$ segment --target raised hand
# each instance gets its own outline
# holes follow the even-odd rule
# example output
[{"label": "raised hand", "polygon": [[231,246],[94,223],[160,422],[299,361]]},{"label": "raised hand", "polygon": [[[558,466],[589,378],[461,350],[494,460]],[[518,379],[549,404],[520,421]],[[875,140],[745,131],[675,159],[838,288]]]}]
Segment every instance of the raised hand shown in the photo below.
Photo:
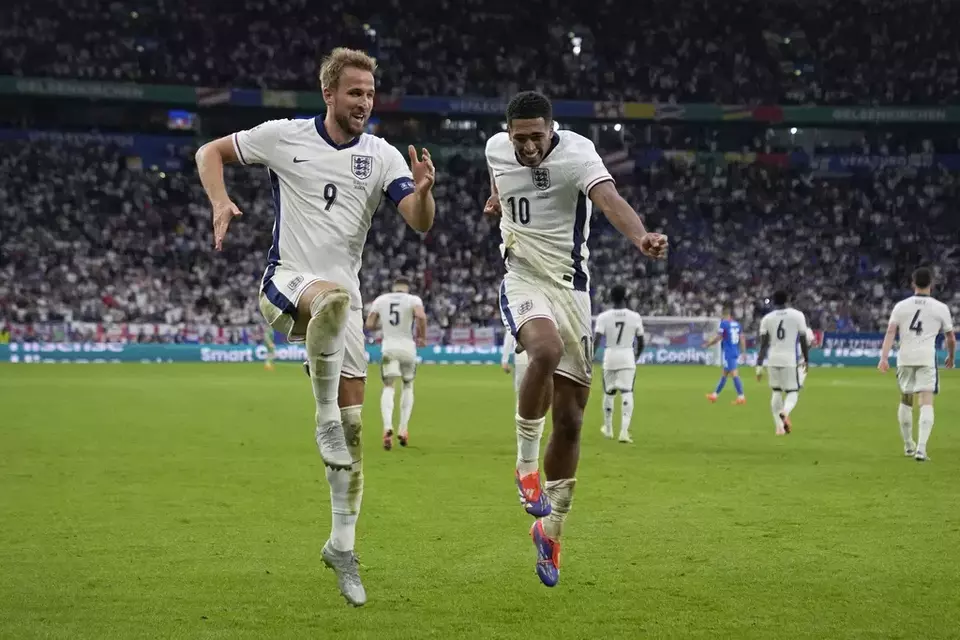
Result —
[{"label": "raised hand", "polygon": [[435,180],[435,169],[429,151],[425,148],[422,149],[422,160],[418,157],[418,153],[413,145],[409,145],[408,148],[411,169],[417,193],[422,194],[429,192],[433,187]]},{"label": "raised hand", "polygon": [[641,252],[645,255],[656,259],[660,259],[666,256],[669,244],[668,240],[668,236],[657,233],[647,233],[643,238],[640,246]]}]

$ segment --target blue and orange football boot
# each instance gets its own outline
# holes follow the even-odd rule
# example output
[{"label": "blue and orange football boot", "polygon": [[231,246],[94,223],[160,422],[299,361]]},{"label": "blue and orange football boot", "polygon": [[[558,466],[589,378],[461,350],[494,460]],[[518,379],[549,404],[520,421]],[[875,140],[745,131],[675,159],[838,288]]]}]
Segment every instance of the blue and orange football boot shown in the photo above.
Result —
[{"label": "blue and orange football boot", "polygon": [[542,487],[540,480],[540,474],[538,470],[521,477],[518,469],[516,473],[516,483],[518,490],[521,503],[528,514],[538,518],[545,517],[551,513],[551,506],[548,497]]},{"label": "blue and orange football boot", "polygon": [[549,538],[544,532],[542,520],[537,520],[532,527],[530,532],[537,551],[538,557],[536,568],[536,572],[542,583],[549,588],[554,586],[559,582],[560,553],[561,547],[559,541]]}]

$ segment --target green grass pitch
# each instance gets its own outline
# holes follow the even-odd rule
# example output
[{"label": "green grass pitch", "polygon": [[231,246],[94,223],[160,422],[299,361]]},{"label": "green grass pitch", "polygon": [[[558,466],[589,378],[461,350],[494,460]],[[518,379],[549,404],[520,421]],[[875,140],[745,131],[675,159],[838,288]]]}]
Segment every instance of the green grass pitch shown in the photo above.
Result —
[{"label": "green grass pitch", "polygon": [[364,414],[366,491],[357,541],[370,602],[363,610],[346,607],[318,553],[329,532],[328,492],[314,442],[309,384],[297,365],[270,373],[255,365],[0,365],[0,638],[641,638],[957,638],[960,626],[960,376],[946,372],[929,452],[933,461],[925,466],[904,458],[897,425],[895,377],[868,370],[814,369],[794,415],[794,435],[774,437],[766,386],[746,379],[748,406],[735,408],[729,388],[716,406],[706,403],[719,372],[708,368],[645,367],[637,373],[633,447],[602,439],[599,383],[588,407],[577,492],[566,530],[561,584],[552,591],[538,584],[528,530],[532,520],[519,508],[512,480],[515,450],[512,381],[495,367],[421,367],[409,449],[380,449],[379,376],[372,370]]}]

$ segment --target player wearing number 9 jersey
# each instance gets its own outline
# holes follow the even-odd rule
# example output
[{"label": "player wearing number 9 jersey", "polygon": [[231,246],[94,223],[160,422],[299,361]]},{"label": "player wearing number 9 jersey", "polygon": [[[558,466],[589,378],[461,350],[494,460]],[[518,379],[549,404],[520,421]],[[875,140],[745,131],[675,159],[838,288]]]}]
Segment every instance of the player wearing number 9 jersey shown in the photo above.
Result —
[{"label": "player wearing number 9 jersey", "polygon": [[774,310],[763,317],[760,324],[761,344],[757,362],[758,380],[762,375],[764,363],[768,365],[769,384],[772,391],[771,407],[777,435],[790,434],[792,427],[790,415],[797,404],[800,385],[796,345],[800,344],[803,364],[807,364],[809,347],[807,336],[807,324],[804,314],[798,310],[787,307],[788,297],[785,291],[777,291],[773,297]]},{"label": "player wearing number 9 jersey", "polygon": [[260,310],[271,327],[305,343],[315,405],[316,441],[330,484],[333,525],[330,538],[321,551],[324,562],[335,570],[341,592],[349,603],[359,606],[367,602],[354,553],[355,531],[363,489],[361,419],[366,365],[358,274],[363,248],[372,217],[384,195],[393,201],[408,224],[421,233],[431,229],[436,208],[432,194],[435,170],[425,149],[421,160],[413,147],[409,147],[410,169],[399,152],[382,140],[364,133],[374,104],[376,62],[364,52],[337,48],[322,62],[319,79],[326,108],[326,116],[299,120],[274,120],[206,144],[196,153],[200,179],[213,207],[214,247],[221,250],[230,221],[241,212],[227,194],[223,173],[224,163],[259,164],[268,168],[275,214],[272,241],[260,287]]},{"label": "player wearing number 9 jersey", "polygon": [[[647,256],[664,257],[667,237],[647,232],[637,214],[620,196],[592,142],[571,131],[555,131],[550,100],[538,92],[523,92],[511,99],[506,111],[507,131],[491,137],[486,146],[486,157],[491,177],[491,192],[484,212],[500,216],[503,255],[507,272],[499,290],[502,321],[530,358],[520,389],[516,425],[518,452],[515,478],[524,509],[538,519],[531,530],[538,554],[537,573],[544,585],[554,586],[559,578],[560,533],[571,506],[579,454],[579,438],[592,375],[591,317],[587,242],[592,206],[597,205],[619,231]],[[545,460],[546,486],[541,488],[539,469],[539,446],[547,411],[552,407],[553,429]]]},{"label": "player wearing number 9 jersey", "polygon": [[[928,460],[927,445],[934,423],[934,397],[939,391],[939,378],[936,347],[938,336],[944,334],[947,352],[945,368],[953,368],[955,363],[956,340],[950,310],[945,304],[931,297],[933,281],[931,269],[921,267],[915,271],[912,278],[915,295],[896,304],[893,308],[881,350],[879,369],[885,373],[889,367],[888,357],[897,333],[900,337],[900,346],[897,358],[897,376],[901,394],[901,400],[898,413],[905,454],[921,462]],[[913,439],[913,405],[915,396],[919,396],[919,437],[916,444]]]}]

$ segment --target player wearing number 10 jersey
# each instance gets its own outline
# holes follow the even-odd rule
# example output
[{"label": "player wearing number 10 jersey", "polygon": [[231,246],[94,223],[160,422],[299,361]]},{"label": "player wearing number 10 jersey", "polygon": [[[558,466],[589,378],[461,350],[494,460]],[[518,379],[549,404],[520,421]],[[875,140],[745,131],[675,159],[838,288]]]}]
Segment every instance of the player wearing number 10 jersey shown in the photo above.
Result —
[{"label": "player wearing number 10 jersey", "polygon": [[[507,131],[491,137],[486,146],[486,158],[491,176],[491,193],[484,212],[499,215],[506,272],[500,291],[501,319],[530,358],[520,389],[516,425],[518,448],[516,480],[525,511],[538,518],[531,531],[538,552],[537,575],[549,587],[558,583],[561,528],[572,504],[583,414],[588,398],[592,372],[591,319],[587,243],[592,205],[600,207],[612,224],[645,254],[660,258],[666,253],[666,236],[647,233],[638,215],[618,194],[611,176],[590,140],[571,131],[554,131],[551,102],[539,92],[523,92],[511,99],[506,112]],[[547,411],[553,405],[553,428],[544,463],[547,480],[544,492],[539,476],[539,445]]]},{"label": "player wearing number 10 jersey", "polygon": [[227,194],[223,173],[224,163],[260,164],[269,170],[275,214],[273,238],[260,288],[260,310],[273,329],[286,333],[290,340],[305,341],[315,406],[316,444],[327,469],[333,524],[330,538],[320,552],[325,563],[336,571],[340,590],[348,602],[358,607],[367,601],[354,553],[355,531],[363,491],[361,419],[366,364],[358,273],[370,221],[385,194],[395,204],[410,227],[422,232],[431,229],[436,209],[432,193],[434,169],[427,152],[422,161],[410,146],[410,169],[401,154],[383,140],[364,133],[374,103],[376,62],[361,51],[337,48],[323,62],[320,72],[321,91],[327,108],[324,118],[270,121],[204,145],[196,154],[200,177],[213,208],[215,247],[220,250],[231,219],[241,213]]},{"label": "player wearing number 10 jersey", "polygon": [[[945,368],[952,369],[955,363],[956,339],[950,310],[945,304],[931,297],[933,279],[930,269],[921,267],[915,271],[912,277],[915,295],[896,304],[891,314],[886,335],[881,348],[880,371],[885,372],[889,369],[888,357],[897,333],[900,335],[900,346],[897,358],[897,376],[902,398],[898,412],[905,453],[920,462],[927,461],[927,445],[934,423],[934,397],[939,391],[936,345],[939,335],[944,334],[947,353]],[[914,396],[919,397],[919,437],[916,443],[912,440]]]}]

